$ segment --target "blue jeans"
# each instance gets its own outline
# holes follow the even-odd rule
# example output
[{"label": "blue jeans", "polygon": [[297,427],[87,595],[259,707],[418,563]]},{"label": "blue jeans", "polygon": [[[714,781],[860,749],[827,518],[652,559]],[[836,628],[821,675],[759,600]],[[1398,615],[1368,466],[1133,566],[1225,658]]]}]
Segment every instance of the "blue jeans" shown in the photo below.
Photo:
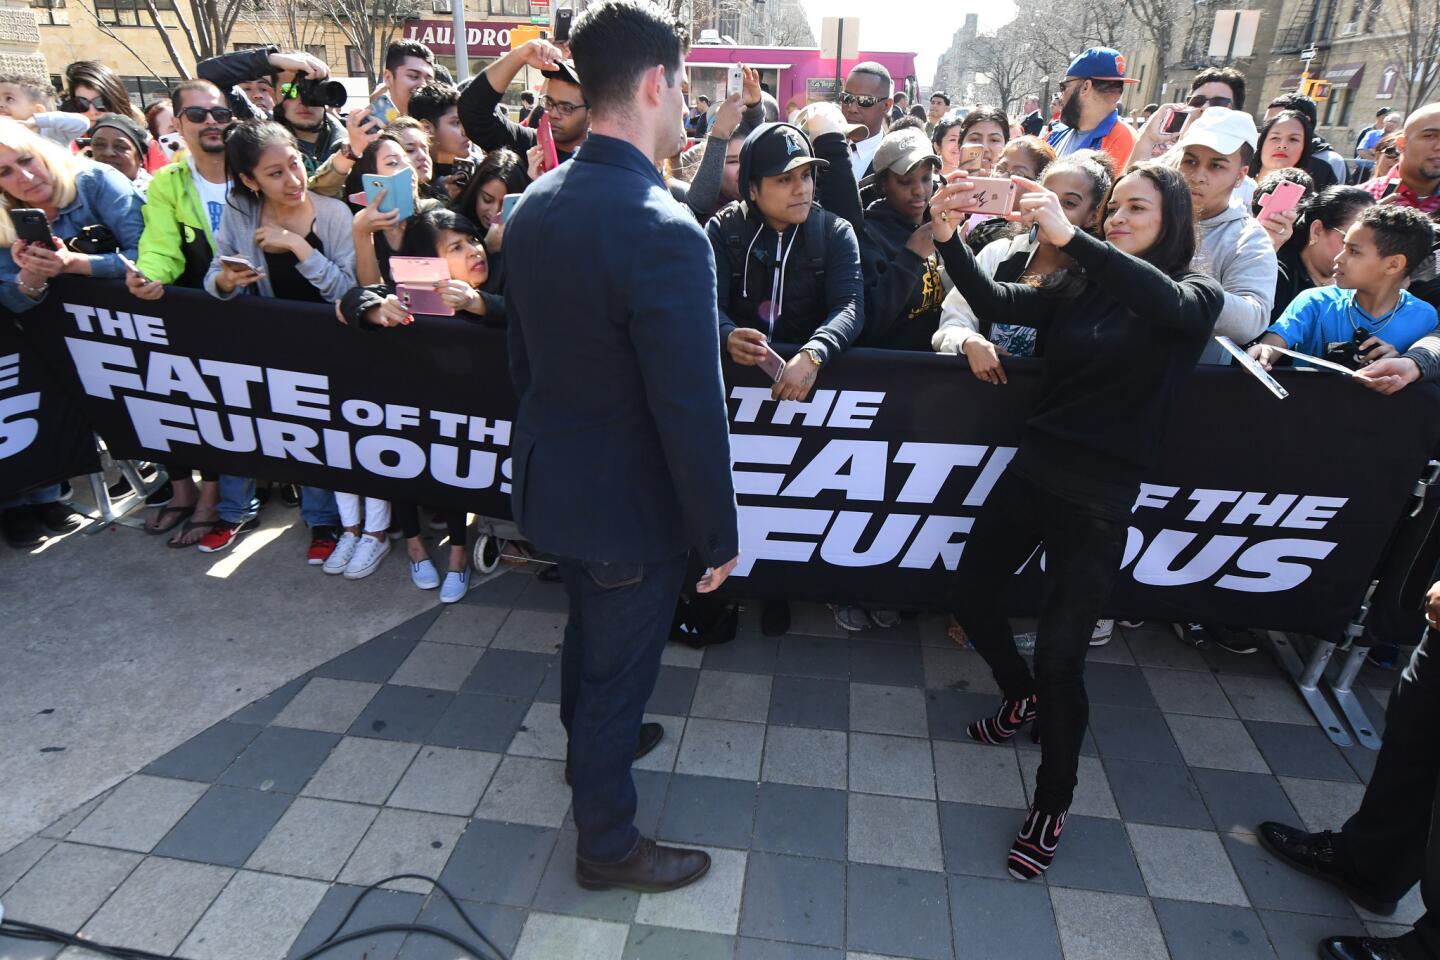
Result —
[{"label": "blue jeans", "polygon": [[52,484],[31,490],[0,501],[0,511],[7,510],[14,507],[32,505],[41,505],[60,501],[61,494],[61,484]]},{"label": "blue jeans", "polygon": [[593,863],[613,863],[630,855],[640,836],[634,824],[637,796],[631,770],[645,707],[653,691],[688,560],[682,555],[654,563],[596,562],[562,559],[559,564],[569,598],[569,616],[562,649],[561,720],[568,734],[574,818],[578,833],[577,855]]},{"label": "blue jeans", "polygon": [[[259,505],[255,495],[255,480],[248,478],[221,475],[219,481],[220,498],[216,509],[221,519],[229,523],[237,523],[254,519],[258,513]],[[311,528],[323,526],[339,526],[339,516],[334,496],[332,492],[302,485],[300,509],[302,520]]]}]

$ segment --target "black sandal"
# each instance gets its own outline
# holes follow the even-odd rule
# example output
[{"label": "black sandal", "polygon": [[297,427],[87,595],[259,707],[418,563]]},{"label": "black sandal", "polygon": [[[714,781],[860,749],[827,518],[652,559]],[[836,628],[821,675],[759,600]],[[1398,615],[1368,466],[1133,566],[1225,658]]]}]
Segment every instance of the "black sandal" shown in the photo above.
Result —
[{"label": "black sandal", "polygon": [[[193,531],[201,529],[209,531],[222,522],[218,516],[214,519],[197,521],[186,520],[181,532],[182,539]],[[198,538],[195,542],[176,542],[172,540],[167,542],[168,547],[174,549],[187,549],[195,546],[199,542]]]},{"label": "black sandal", "polygon": [[[155,516],[158,525],[152,527],[147,524],[145,529],[148,534],[158,536],[168,533],[192,516],[195,509],[195,504],[183,506],[161,506]],[[170,522],[165,522],[167,515],[173,515],[174,519]]]}]

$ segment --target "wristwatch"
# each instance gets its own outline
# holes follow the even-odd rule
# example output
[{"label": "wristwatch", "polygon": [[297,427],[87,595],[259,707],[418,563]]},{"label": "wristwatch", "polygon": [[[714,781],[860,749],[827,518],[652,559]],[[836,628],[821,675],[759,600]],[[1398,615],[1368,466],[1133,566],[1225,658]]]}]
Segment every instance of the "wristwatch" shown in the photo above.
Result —
[{"label": "wristwatch", "polygon": [[355,153],[347,139],[342,145],[340,152],[343,156],[353,162],[358,162],[360,159],[360,155]]},{"label": "wristwatch", "polygon": [[823,367],[823,362],[819,353],[815,348],[805,347],[801,351],[807,355],[816,367]]}]

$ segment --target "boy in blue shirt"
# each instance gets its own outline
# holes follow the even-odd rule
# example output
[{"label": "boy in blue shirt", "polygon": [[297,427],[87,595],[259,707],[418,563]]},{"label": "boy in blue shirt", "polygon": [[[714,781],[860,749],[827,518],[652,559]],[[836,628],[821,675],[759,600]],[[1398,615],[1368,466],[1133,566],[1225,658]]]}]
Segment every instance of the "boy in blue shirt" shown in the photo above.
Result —
[{"label": "boy in blue shirt", "polygon": [[1435,236],[1431,222],[1417,210],[1381,203],[1366,209],[1349,229],[1335,263],[1334,286],[1313,288],[1298,295],[1248,352],[1266,369],[1286,357],[1272,348],[1278,346],[1356,367],[1400,354],[1436,327],[1436,308],[1401,289],[1407,277],[1430,258]]}]

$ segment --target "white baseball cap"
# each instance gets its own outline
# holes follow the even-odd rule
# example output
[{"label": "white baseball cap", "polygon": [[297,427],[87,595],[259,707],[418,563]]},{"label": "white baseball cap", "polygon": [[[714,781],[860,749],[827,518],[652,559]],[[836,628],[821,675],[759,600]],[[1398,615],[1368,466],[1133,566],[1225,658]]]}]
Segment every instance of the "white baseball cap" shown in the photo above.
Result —
[{"label": "white baseball cap", "polygon": [[1258,146],[1258,132],[1253,117],[1248,113],[1227,108],[1211,106],[1205,108],[1184,133],[1178,144],[1180,148],[1196,145],[1210,148],[1223,155],[1233,154],[1240,150],[1241,145],[1248,143],[1253,150]]}]

